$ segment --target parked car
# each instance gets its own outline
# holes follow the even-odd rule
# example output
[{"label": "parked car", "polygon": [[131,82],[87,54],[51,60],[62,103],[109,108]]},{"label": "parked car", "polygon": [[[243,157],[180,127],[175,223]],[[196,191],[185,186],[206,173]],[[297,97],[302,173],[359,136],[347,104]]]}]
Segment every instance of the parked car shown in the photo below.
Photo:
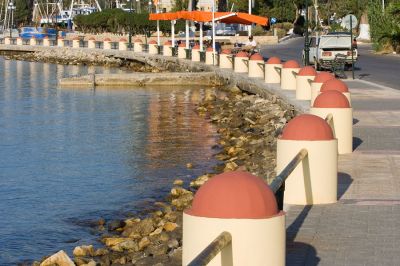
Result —
[{"label": "parked car", "polygon": [[[317,70],[324,68],[330,68],[335,59],[335,58],[339,57],[343,58],[345,66],[351,66],[352,62],[352,49],[353,51],[353,59],[356,63],[358,56],[358,52],[356,48],[352,46],[352,40],[350,34],[346,33],[328,33],[328,34],[319,36],[318,38],[314,36],[310,38],[309,45],[310,50],[309,55],[309,64],[315,64]],[[303,61],[304,59],[304,52],[303,50]]]}]

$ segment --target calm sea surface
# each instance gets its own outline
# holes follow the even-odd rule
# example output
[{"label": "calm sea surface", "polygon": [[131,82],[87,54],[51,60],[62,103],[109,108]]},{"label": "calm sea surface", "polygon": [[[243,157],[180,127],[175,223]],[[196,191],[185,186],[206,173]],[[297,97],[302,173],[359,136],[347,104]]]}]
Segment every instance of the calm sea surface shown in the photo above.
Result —
[{"label": "calm sea surface", "polygon": [[[203,88],[158,88],[104,89],[57,89],[57,79],[61,77],[95,72],[99,73],[120,71],[73,66],[60,66],[49,64],[11,61],[0,58],[0,265],[14,264],[26,260],[37,259],[61,249],[71,252],[74,245],[93,244],[98,236],[94,234],[91,228],[85,225],[101,217],[106,219],[121,218],[128,213],[134,213],[150,205],[152,201],[162,199],[170,189],[173,179],[180,178],[186,181],[209,170],[214,163],[211,148],[215,141],[215,130],[192,110],[205,92]],[[194,163],[194,169],[185,169],[188,162]]]}]

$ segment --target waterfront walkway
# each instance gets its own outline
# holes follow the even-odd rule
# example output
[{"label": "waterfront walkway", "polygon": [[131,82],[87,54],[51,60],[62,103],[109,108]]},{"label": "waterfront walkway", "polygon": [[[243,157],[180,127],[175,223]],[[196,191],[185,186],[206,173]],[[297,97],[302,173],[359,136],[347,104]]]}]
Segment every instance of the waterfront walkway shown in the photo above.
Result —
[{"label": "waterfront walkway", "polygon": [[[339,200],[337,204],[306,206],[285,206],[287,213],[287,265],[400,265],[400,91],[359,80],[348,80],[354,112],[354,153],[339,156],[339,185],[338,194]],[[230,70],[222,70],[216,67],[207,66],[206,70],[214,70],[217,74],[237,83],[251,91],[263,94],[263,89],[278,95],[301,111],[307,112],[308,103],[304,101],[296,101],[294,97],[295,91],[281,91],[278,86],[267,85],[260,79],[252,79],[243,74],[235,74]],[[130,52],[108,51],[108,54],[123,56]],[[206,65],[199,63],[193,63],[183,60],[188,65],[197,65],[201,68]],[[161,56],[152,56],[158,60]]]},{"label": "waterfront walkway", "polygon": [[400,265],[400,91],[370,83],[357,80],[347,82],[351,93],[353,110],[354,153],[339,156],[338,196],[339,200],[337,204],[328,205],[300,206],[287,206],[287,265]]}]

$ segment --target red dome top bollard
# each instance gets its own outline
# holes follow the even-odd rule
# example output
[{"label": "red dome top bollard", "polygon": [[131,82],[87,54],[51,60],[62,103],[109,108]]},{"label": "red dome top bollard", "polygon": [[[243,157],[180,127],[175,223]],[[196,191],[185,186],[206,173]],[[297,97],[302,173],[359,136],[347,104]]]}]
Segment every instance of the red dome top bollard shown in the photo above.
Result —
[{"label": "red dome top bollard", "polygon": [[333,118],[334,132],[335,136],[338,140],[338,153],[341,154],[351,153],[353,149],[353,136],[352,125],[353,121],[352,110],[348,101],[344,94],[338,91],[327,91],[323,92],[315,99],[313,107],[310,109],[310,113],[318,116],[324,118],[329,114],[332,114]]},{"label": "red dome top bollard", "polygon": [[242,51],[242,52],[237,53],[234,59],[234,72],[239,73],[248,73],[248,68],[249,58],[247,53]]},{"label": "red dome top bollard", "polygon": [[333,90],[338,91],[344,94],[348,100],[351,107],[351,97],[347,84],[340,80],[335,78],[336,79],[332,79],[328,80],[321,85],[320,92],[324,92]]},{"label": "red dome top bollard", "polygon": [[281,81],[281,74],[282,64],[280,58],[276,57],[272,57],[268,59],[265,65],[265,83],[280,83]]},{"label": "red dome top bollard", "polygon": [[285,265],[285,213],[278,211],[276,200],[272,191],[262,179],[249,173],[237,171],[239,172],[226,172],[216,176],[209,180],[199,189],[194,198],[191,209],[187,210],[183,213],[183,256],[182,265],[188,264],[221,233],[225,231],[230,233],[232,237],[232,243],[221,251],[208,265],[268,265],[281,266]]},{"label": "red dome top bollard", "polygon": [[301,100],[310,100],[311,98],[311,83],[317,73],[313,67],[309,66],[304,66],[306,67],[301,68],[296,78],[296,99]]},{"label": "red dome top bollard", "polygon": [[109,38],[105,38],[103,41],[103,49],[106,50],[110,50],[112,49],[111,44],[111,39]]},{"label": "red dome top bollard", "polygon": [[296,76],[297,74],[300,70],[300,65],[294,60],[289,60],[282,65],[281,76],[281,89],[284,90],[296,90]]},{"label": "red dome top bollard", "polygon": [[148,46],[149,44],[148,53],[154,55],[158,54],[158,46],[157,41],[153,40],[151,40],[150,42],[149,40]]},{"label": "red dome top bollard", "polygon": [[304,114],[293,118],[285,127],[281,136],[277,142],[277,173],[280,173],[302,148],[308,150],[308,155],[294,170],[285,181],[284,203],[302,205],[335,203],[337,199],[337,142],[329,125],[325,120],[317,116],[308,114]]},{"label": "red dome top bollard", "polygon": [[182,59],[186,59],[186,53],[185,48],[186,50],[186,44],[185,42],[181,42],[178,46],[178,58]]},{"label": "red dome top bollard", "polygon": [[218,65],[218,59],[217,52],[214,53],[212,47],[208,47],[206,50],[206,65]]},{"label": "red dome top bollard", "polygon": [[172,46],[172,42],[170,41],[166,41],[163,46],[163,55],[166,56],[172,56],[172,52],[171,48]]},{"label": "red dome top bollard", "polygon": [[260,78],[264,78],[264,69],[265,65],[263,57],[258,53],[256,53],[252,55],[249,60],[249,65],[248,76],[251,77]]},{"label": "red dome top bollard", "polygon": [[137,38],[134,40],[133,47],[133,51],[136,52],[141,52],[139,53],[143,52],[143,43],[141,39]]},{"label": "red dome top bollard", "polygon": [[320,89],[323,83],[331,79],[332,79],[336,78],[331,73],[327,72],[319,72],[315,77],[311,85],[311,105],[309,106],[313,106],[313,103],[316,97],[319,95]]},{"label": "red dome top bollard", "polygon": [[90,37],[88,40],[88,49],[94,49],[96,48],[95,43],[96,40],[95,37]]},{"label": "red dome top bollard", "polygon": [[233,69],[233,60],[232,51],[228,49],[223,49],[219,56],[219,67],[225,69]]},{"label": "red dome top bollard", "polygon": [[120,38],[119,43],[118,49],[122,51],[126,51],[128,47],[128,40],[125,38]]},{"label": "red dome top bollard", "polygon": [[196,62],[200,62],[200,45],[195,45],[192,49],[192,61]]}]

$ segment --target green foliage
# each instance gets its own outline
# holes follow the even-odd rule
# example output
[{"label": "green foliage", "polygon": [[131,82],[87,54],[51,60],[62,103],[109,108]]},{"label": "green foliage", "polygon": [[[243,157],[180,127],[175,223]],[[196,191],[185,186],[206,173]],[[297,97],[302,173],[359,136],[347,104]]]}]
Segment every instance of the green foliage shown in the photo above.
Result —
[{"label": "green foliage", "polygon": [[400,3],[396,1],[389,4],[383,13],[381,7],[380,2],[372,0],[368,7],[368,18],[370,26],[370,30],[371,38],[374,43],[374,49],[380,50],[386,48],[390,45],[393,50],[397,50],[400,45]]},{"label": "green foliage", "polygon": [[[126,33],[130,31],[134,34],[149,34],[150,31],[156,31],[156,21],[149,21],[149,13],[141,13],[139,14],[126,12],[120,9],[107,9],[101,12],[96,12],[89,15],[78,15],[73,19],[78,30],[87,33],[99,33],[103,32],[122,33]],[[169,34],[171,30],[171,21],[160,21],[160,30]],[[176,32],[184,30],[185,26],[183,21],[178,21],[175,25],[175,30]]]}]

